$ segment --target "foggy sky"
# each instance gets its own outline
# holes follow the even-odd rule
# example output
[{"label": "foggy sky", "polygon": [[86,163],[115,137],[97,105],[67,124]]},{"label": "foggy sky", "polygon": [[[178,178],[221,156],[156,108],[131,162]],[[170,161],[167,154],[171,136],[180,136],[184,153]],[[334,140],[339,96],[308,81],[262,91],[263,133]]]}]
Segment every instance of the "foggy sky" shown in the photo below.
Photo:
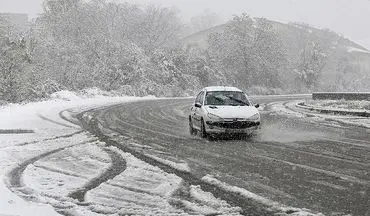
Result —
[{"label": "foggy sky", "polygon": [[[252,16],[261,17],[265,17],[274,20],[285,22],[304,22],[317,27],[328,28],[353,40],[369,49],[370,49],[370,0],[115,0],[118,1],[125,1],[135,3],[147,4],[151,2],[165,6],[175,6],[181,11],[181,15],[186,22],[191,17],[200,14],[206,10],[218,13],[226,19],[231,18],[233,14],[239,14],[245,11]],[[27,13],[32,17],[41,12],[42,10],[41,4],[42,0],[0,0],[0,12]]]}]

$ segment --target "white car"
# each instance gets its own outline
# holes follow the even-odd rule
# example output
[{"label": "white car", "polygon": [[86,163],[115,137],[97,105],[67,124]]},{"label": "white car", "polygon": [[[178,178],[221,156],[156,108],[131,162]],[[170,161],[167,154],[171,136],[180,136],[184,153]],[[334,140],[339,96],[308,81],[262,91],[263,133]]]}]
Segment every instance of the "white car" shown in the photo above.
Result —
[{"label": "white car", "polygon": [[216,87],[205,87],[197,96],[195,102],[191,108],[191,112],[189,116],[189,130],[192,135],[195,135],[198,131],[202,137],[206,137],[211,134],[223,134],[221,133],[232,134],[238,133],[245,134],[252,134],[260,129],[260,123],[261,121],[258,109],[259,105],[255,105],[250,101],[245,93],[239,89],[234,87],[214,86]]}]

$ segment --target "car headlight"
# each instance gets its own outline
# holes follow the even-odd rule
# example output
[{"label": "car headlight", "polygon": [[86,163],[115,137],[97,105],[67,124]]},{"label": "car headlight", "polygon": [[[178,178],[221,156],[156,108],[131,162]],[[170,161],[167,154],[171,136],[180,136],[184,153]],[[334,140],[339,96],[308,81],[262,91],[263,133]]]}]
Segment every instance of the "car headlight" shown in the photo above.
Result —
[{"label": "car headlight", "polygon": [[255,121],[260,120],[260,115],[261,114],[257,113],[256,114],[248,118],[248,120],[252,120]]},{"label": "car headlight", "polygon": [[209,113],[207,115],[211,120],[215,121],[219,121],[224,120],[222,118],[216,115]]}]

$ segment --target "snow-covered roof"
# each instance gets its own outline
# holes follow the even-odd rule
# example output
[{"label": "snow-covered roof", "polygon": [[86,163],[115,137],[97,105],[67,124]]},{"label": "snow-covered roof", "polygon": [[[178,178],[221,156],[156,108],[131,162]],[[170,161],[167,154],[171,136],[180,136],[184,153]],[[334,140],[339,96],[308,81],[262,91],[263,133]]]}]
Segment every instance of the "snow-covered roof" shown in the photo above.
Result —
[{"label": "snow-covered roof", "polygon": [[204,90],[208,92],[211,91],[235,91],[242,92],[241,90],[235,87],[221,86],[209,86],[211,87],[207,87],[202,90]]},{"label": "snow-covered roof", "polygon": [[357,48],[353,47],[348,47],[348,52],[352,53],[353,52],[358,52],[370,54],[370,51]]}]

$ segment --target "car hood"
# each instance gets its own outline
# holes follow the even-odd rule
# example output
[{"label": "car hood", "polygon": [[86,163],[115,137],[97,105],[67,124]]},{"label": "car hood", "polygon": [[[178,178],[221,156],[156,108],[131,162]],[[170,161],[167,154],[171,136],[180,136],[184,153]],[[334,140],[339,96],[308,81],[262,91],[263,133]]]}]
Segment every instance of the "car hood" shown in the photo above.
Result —
[{"label": "car hood", "polygon": [[218,116],[222,118],[249,118],[254,115],[258,113],[258,109],[253,106],[205,106],[205,108],[207,112]]}]

